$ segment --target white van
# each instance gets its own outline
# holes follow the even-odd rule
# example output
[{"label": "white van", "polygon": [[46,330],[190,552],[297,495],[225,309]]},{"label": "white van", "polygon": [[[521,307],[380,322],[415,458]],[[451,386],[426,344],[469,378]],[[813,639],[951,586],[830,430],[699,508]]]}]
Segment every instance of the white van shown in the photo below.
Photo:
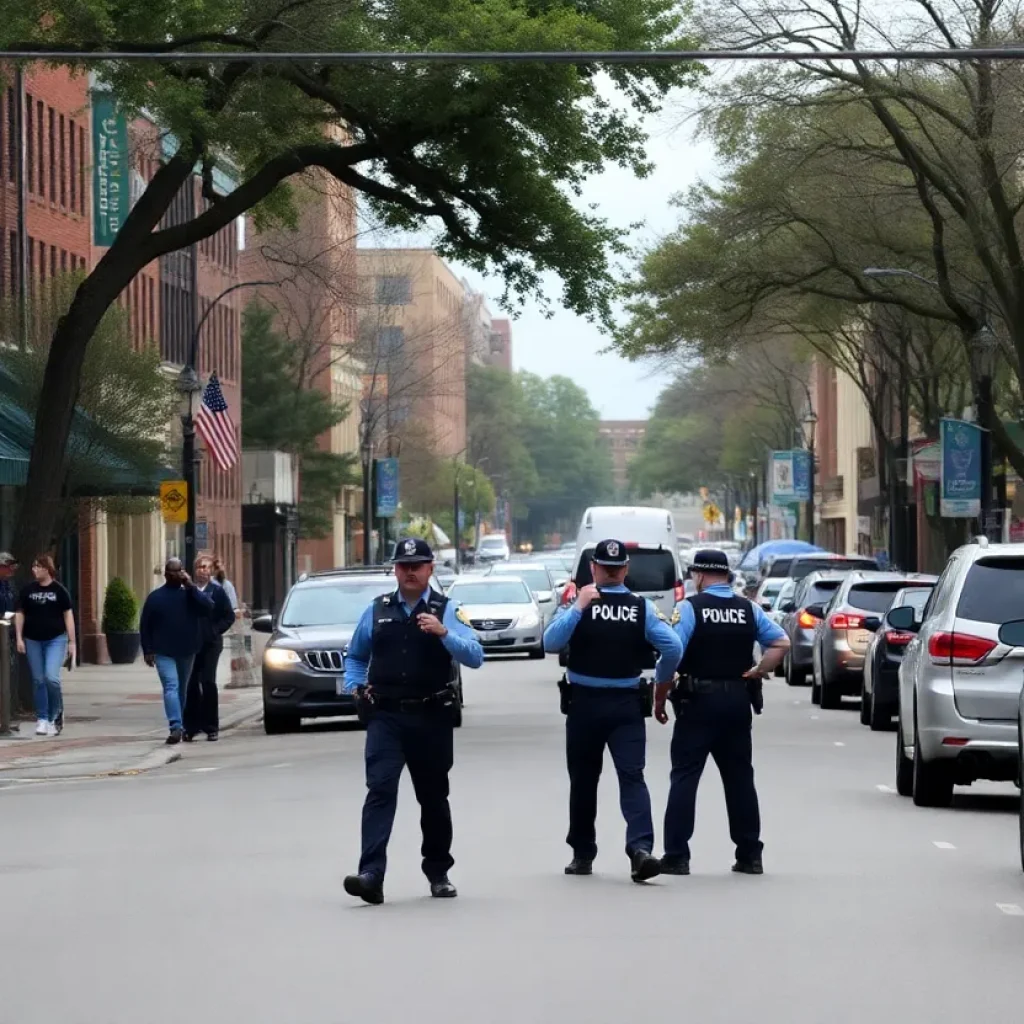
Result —
[{"label": "white van", "polygon": [[676,603],[684,598],[682,575],[676,545],[676,537],[672,514],[664,509],[641,507],[593,507],[584,514],[577,537],[577,548],[572,577],[573,584],[566,588],[566,602],[573,600],[578,589],[592,582],[591,562],[594,548],[599,541],[614,538],[625,544],[630,563],[625,583],[632,592],[652,600],[666,618],[671,618]]}]

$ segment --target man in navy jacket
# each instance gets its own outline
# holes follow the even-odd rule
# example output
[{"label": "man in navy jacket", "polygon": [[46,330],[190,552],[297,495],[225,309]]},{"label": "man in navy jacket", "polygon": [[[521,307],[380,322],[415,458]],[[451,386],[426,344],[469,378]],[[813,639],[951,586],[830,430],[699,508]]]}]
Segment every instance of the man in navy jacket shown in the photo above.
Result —
[{"label": "man in navy jacket", "polygon": [[183,739],[189,743],[201,732],[205,732],[209,741],[217,741],[219,732],[219,703],[216,677],[218,664],[223,648],[223,635],[235,622],[234,610],[225,590],[213,577],[213,559],[209,556],[200,556],[194,564],[194,577],[197,590],[211,599],[213,606],[212,614],[200,620],[201,645],[194,660],[188,683],[183,714]]},{"label": "man in navy jacket", "polygon": [[150,593],[144,604],[140,621],[141,646],[146,664],[157,669],[163,691],[165,712],[170,732],[166,742],[175,745],[183,739],[182,709],[185,703],[186,689],[196,655],[202,644],[200,622],[212,616],[214,607],[211,597],[197,589],[179,559],[173,558],[167,561],[164,572],[166,584]]}]

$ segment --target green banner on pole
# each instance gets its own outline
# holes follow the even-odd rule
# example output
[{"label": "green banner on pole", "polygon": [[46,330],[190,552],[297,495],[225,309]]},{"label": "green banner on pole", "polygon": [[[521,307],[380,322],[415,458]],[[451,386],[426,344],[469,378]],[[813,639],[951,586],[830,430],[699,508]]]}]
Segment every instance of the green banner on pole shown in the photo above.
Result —
[{"label": "green banner on pole", "polygon": [[93,243],[99,247],[110,247],[128,214],[130,204],[130,178],[128,128],[126,117],[117,111],[113,95],[108,92],[98,91],[92,93],[93,218]]}]

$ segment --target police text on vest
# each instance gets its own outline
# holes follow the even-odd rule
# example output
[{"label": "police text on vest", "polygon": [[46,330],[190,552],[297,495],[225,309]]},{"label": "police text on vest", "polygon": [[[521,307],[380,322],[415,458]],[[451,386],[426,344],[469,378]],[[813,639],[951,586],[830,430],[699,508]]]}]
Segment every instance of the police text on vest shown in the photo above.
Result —
[{"label": "police text on vest", "polygon": [[702,612],[702,621],[705,623],[710,622],[718,624],[723,624],[732,623],[745,625],[747,622],[746,614],[746,609],[738,608],[723,608],[725,609],[703,607]]},{"label": "police text on vest", "polygon": [[617,622],[629,622],[634,623],[638,621],[637,616],[638,609],[636,605],[611,605],[594,603],[590,606],[592,610],[592,619],[600,619]]}]

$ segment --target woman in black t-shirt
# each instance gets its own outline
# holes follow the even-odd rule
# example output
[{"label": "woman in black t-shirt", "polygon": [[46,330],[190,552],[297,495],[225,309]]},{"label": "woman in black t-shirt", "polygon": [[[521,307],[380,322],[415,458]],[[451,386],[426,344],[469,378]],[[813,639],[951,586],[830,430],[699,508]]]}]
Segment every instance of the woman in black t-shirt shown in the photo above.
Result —
[{"label": "woman in black t-shirt", "polygon": [[71,599],[68,592],[55,578],[56,570],[50,555],[39,555],[32,564],[34,582],[23,588],[18,599],[15,622],[18,652],[26,654],[32,676],[37,722],[36,734],[54,736],[60,732],[63,724],[63,705],[61,689],[61,670],[68,655],[75,658],[75,630]]}]

